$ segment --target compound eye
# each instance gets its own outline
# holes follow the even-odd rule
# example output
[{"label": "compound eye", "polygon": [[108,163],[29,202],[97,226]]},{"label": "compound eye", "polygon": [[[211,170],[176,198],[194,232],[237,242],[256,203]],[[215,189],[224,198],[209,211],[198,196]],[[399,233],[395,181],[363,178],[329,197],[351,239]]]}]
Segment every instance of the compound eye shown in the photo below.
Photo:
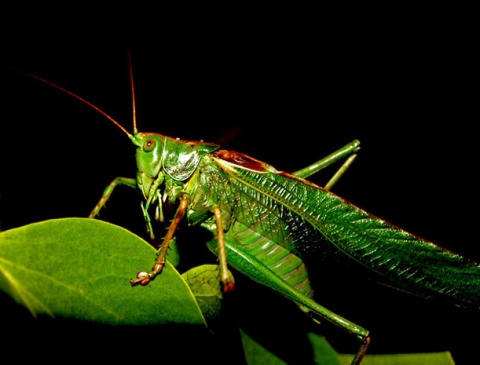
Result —
[{"label": "compound eye", "polygon": [[154,149],[156,144],[155,140],[151,139],[146,139],[143,146],[143,150],[148,152],[153,150]]}]

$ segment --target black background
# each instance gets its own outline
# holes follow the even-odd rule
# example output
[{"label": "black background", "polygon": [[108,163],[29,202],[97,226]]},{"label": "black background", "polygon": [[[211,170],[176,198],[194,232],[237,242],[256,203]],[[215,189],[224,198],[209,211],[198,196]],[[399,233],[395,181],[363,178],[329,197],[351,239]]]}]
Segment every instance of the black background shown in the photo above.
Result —
[{"label": "black background", "polygon": [[[127,51],[131,52],[134,75],[138,128],[177,137],[221,143],[224,148],[239,150],[288,172],[299,169],[357,138],[363,144],[357,160],[333,191],[377,216],[438,244],[479,260],[480,254],[477,232],[478,189],[476,184],[478,107],[474,95],[478,61],[469,25],[446,11],[439,16],[411,14],[359,20],[354,16],[326,24],[320,19],[279,17],[234,19],[191,22],[178,15],[167,23],[165,14],[144,33],[126,21],[101,19],[98,27],[89,22],[72,25],[66,20],[36,18],[35,24],[24,18],[26,32],[19,36],[22,22],[5,34],[1,125],[0,130],[0,228],[4,230],[51,218],[88,215],[104,188],[115,176],[135,176],[134,147],[122,132],[102,116],[76,100],[19,72],[30,72],[61,85],[92,102],[132,131],[132,114]],[[371,353],[451,351],[459,364],[476,352],[479,315],[372,286],[364,278],[349,277],[339,268],[327,267],[316,289],[319,302],[372,331]],[[101,218],[135,229],[142,226],[137,193],[118,189]],[[255,308],[255,298],[246,295],[245,305]],[[312,180],[324,184],[327,172]],[[339,334],[338,347],[347,336]],[[335,342],[336,331],[329,335]]]}]

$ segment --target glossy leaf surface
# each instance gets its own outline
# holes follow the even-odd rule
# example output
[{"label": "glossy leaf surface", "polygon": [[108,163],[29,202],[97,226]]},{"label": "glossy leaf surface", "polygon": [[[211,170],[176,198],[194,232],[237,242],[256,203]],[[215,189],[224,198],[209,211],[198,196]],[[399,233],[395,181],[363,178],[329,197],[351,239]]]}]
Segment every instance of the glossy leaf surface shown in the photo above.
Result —
[{"label": "glossy leaf surface", "polygon": [[136,324],[141,325],[171,323],[171,322],[196,325],[204,325],[204,319],[189,287],[175,269],[168,263],[163,272],[154,283],[146,288],[131,287],[129,281],[133,270],[141,268],[150,263],[155,250],[142,239],[122,228],[102,221],[82,218],[66,218],[45,221],[10,230],[0,233],[0,288],[12,297],[20,304],[28,308],[34,316],[45,314],[50,316],[73,318],[108,324]]}]

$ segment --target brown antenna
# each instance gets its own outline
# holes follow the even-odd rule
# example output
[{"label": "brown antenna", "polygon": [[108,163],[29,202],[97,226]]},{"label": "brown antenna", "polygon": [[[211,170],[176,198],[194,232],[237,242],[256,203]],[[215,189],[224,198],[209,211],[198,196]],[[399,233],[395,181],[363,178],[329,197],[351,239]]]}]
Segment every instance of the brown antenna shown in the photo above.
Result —
[{"label": "brown antenna", "polygon": [[[74,97],[95,110],[115,124],[119,128],[132,140],[134,136],[129,132],[118,122],[112,117],[98,107],[92,103],[86,100],[80,96],[52,82],[30,73],[26,72],[21,72],[42,82],[54,87]],[[136,129],[135,112],[134,115],[134,133],[137,133]],[[132,82],[132,93],[133,91],[133,80]],[[133,79],[131,75],[132,81]],[[134,109],[135,111],[135,104]],[[131,71],[131,66],[130,69]]]}]

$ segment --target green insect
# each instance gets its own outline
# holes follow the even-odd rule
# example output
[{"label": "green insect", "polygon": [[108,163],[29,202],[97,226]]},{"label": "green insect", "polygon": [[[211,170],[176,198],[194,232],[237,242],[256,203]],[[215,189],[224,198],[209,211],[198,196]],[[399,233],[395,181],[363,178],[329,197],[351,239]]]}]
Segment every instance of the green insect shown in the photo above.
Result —
[{"label": "green insect", "polygon": [[[357,337],[361,343],[351,364],[360,364],[367,350],[370,339],[368,330],[329,310],[313,300],[309,276],[302,257],[312,249],[335,253],[357,263],[378,275],[387,283],[400,289],[423,296],[440,298],[460,306],[480,308],[480,264],[405,231],[369,213],[331,192],[331,188],[351,164],[360,148],[359,141],[354,141],[316,163],[294,173],[279,171],[270,165],[239,152],[223,150],[217,144],[172,138],[161,134],[138,132],[135,119],[132,133],[103,111],[81,97],[45,79],[29,75],[73,96],[105,116],[125,133],[136,147],[137,178],[116,178],[105,190],[101,199],[89,216],[95,218],[119,184],[140,189],[144,198],[141,207],[149,235],[154,238],[153,220],[164,221],[164,204],[175,204],[176,211],[151,270],[140,271],[130,285],[147,285],[161,273],[165,263],[169,245],[175,237],[176,230],[182,219],[187,219],[190,225],[198,225],[213,234],[207,246],[218,256],[221,280],[225,293],[234,289],[234,280],[227,268],[228,264],[240,272],[292,300],[304,311],[316,319],[325,319]],[[346,160],[329,183],[322,187],[305,179],[333,163]],[[130,66],[130,79],[134,96],[132,68]]]}]

